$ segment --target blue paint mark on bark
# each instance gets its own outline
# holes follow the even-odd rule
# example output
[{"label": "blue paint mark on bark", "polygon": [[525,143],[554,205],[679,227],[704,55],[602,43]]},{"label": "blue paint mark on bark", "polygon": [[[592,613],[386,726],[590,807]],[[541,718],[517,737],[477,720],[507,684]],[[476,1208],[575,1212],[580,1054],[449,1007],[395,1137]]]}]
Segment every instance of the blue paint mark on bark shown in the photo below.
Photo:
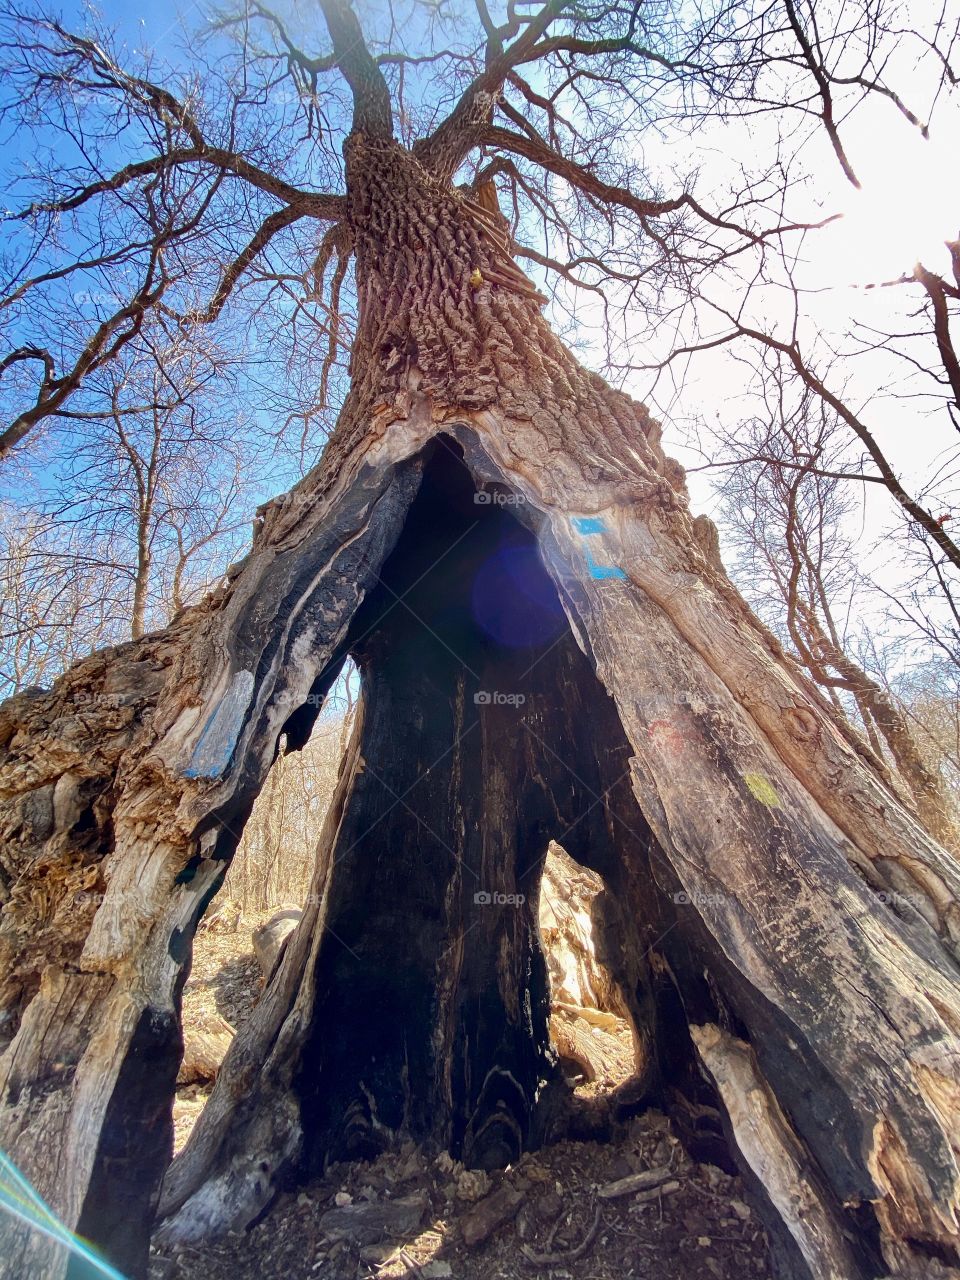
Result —
[{"label": "blue paint mark on bark", "polygon": [[585,556],[590,576],[595,579],[625,579],[627,576],[623,569],[614,565],[606,566],[602,566],[596,563],[592,558],[589,551],[585,551]]},{"label": "blue paint mark on bark", "polygon": [[[589,573],[592,578],[600,580],[613,579],[624,579],[628,576],[623,569],[615,565],[600,565],[594,560],[589,551],[585,549],[584,553]],[[571,522],[575,530],[583,536],[591,536],[600,535],[606,532],[606,525],[601,517],[573,517]]]},{"label": "blue paint mark on bark", "polygon": [[185,771],[186,777],[208,777],[213,778],[221,776],[229,764],[249,703],[254,684],[254,677],[251,672],[243,670],[235,673],[228,689],[208,719],[195,748],[190,763]]}]

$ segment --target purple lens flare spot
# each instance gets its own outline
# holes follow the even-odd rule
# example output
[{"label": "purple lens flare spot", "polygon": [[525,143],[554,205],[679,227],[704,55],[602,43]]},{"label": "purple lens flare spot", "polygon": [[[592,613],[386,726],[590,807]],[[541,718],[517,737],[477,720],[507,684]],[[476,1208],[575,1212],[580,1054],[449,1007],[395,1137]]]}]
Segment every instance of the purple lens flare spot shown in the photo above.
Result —
[{"label": "purple lens flare spot", "polygon": [[[551,582],[547,577],[535,547],[507,544],[501,547],[480,566],[474,581],[472,593],[472,610],[476,622],[497,642],[509,648],[531,647],[553,640],[568,623]],[[523,598],[526,608],[517,609],[517,592]]]}]

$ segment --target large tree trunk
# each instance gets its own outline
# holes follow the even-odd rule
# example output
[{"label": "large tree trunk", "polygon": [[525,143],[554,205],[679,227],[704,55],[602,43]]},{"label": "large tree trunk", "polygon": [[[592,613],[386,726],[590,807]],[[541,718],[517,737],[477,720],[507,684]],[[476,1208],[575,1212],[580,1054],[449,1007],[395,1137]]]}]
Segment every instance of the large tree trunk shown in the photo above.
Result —
[{"label": "large tree trunk", "polygon": [[[250,1021],[235,1038],[190,1144],[165,1175],[161,1210],[167,1238],[189,1239],[251,1220],[283,1181],[310,1174],[328,1155],[364,1152],[409,1133],[490,1165],[549,1135],[553,1121],[545,974],[536,923],[536,886],[549,838],[601,873],[610,891],[606,933],[647,1067],[646,1090],[672,1106],[715,1106],[734,1157],[755,1186],[784,1277],[925,1276],[956,1260],[960,1083],[960,877],[955,864],[888,790],[821,696],[752,616],[723,573],[711,525],[689,515],[681,468],[664,458],[647,412],[579,366],[543,323],[532,291],[509,261],[496,215],[428,178],[405,151],[354,135],[346,151],[361,313],[353,388],[320,468],[260,514],[252,551],[223,588],[162,633],[86,660],[45,693],[22,694],[3,708],[5,1017],[11,1041],[0,1064],[0,1141],[69,1225],[102,1245],[116,1264],[139,1276],[172,1145],[171,1103],[181,1046],[178,1013],[195,926],[224,872],[283,733],[296,750],[348,651],[363,669],[364,703],[320,846],[307,909]],[[64,1276],[64,1250],[19,1225],[5,1227],[0,1275]],[[484,566],[503,538],[517,570],[492,580]],[[494,485],[510,504],[475,503],[472,489]],[[526,895],[525,903],[474,900],[476,893]],[[511,640],[515,621],[535,631]]]}]

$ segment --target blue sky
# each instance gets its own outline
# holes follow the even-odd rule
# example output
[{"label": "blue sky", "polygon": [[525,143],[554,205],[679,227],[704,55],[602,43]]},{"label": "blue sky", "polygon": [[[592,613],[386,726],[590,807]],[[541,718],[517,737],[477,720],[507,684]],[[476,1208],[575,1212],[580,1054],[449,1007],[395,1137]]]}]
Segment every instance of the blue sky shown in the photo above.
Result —
[{"label": "blue sky", "polygon": [[[817,166],[816,198],[823,209],[842,208],[848,217],[838,232],[811,240],[808,267],[811,282],[822,291],[808,302],[810,326],[843,335],[855,313],[870,322],[887,316],[892,294],[865,291],[862,285],[910,266],[915,243],[917,256],[936,252],[936,237],[957,233],[951,223],[960,204],[960,167],[943,160],[956,152],[960,131],[947,110],[936,124],[932,143],[922,143],[885,103],[877,103],[848,126],[855,164],[869,175],[863,194],[854,198],[823,146]],[[866,360],[842,372],[854,401],[867,403],[867,412],[886,450],[913,490],[918,489],[956,439],[948,424],[928,418],[921,404],[890,395],[891,362]],[[709,418],[750,412],[743,369],[726,351],[699,358],[684,370],[681,387],[674,389],[638,374],[630,377],[629,388],[666,419],[666,447],[690,467],[703,461],[688,443],[684,426],[693,415]],[[98,9],[127,45],[155,50],[161,60],[180,65],[181,17],[194,24],[203,8],[195,3],[133,10],[119,0],[107,0]],[[690,164],[699,166],[703,180],[721,185],[727,172],[768,144],[770,124],[725,124],[701,131],[688,147]],[[900,519],[886,495],[870,490],[861,516],[866,541],[876,541]],[[297,467],[263,453],[256,499],[262,502],[297,479]],[[674,140],[666,147],[652,137],[642,139],[651,164],[667,167],[685,147]],[[693,473],[690,478],[694,509],[710,511],[714,502],[709,476]],[[245,408],[268,428],[272,425],[259,388],[248,382],[243,391]],[[32,161],[35,142],[25,137],[6,140],[17,160]],[[313,50],[325,47],[322,19],[309,2],[300,9],[308,26],[316,13],[317,37]],[[75,3],[62,12],[67,25],[81,26],[87,9]],[[876,568],[888,577],[898,570],[881,549]],[[44,484],[55,474],[43,465],[34,473]],[[586,306],[581,312],[585,322],[597,320]],[[638,348],[638,361],[648,353]]]}]

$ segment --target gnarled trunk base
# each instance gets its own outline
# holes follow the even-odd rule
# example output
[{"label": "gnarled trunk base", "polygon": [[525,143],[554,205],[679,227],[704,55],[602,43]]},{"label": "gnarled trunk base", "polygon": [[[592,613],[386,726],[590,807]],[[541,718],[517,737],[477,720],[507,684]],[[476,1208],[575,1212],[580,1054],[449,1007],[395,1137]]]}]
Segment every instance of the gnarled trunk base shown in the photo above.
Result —
[{"label": "gnarled trunk base", "polygon": [[[604,951],[635,1027],[647,1096],[665,1101],[693,1141],[727,1147],[754,1185],[785,1277],[923,1275],[931,1257],[956,1258],[959,989],[953,960],[957,872],[878,783],[704,561],[693,578],[656,512],[612,500],[599,516],[584,490],[559,511],[504,452],[511,428],[480,416],[421,452],[434,427],[416,414],[338,479],[321,512],[281,511],[225,596],[194,616],[189,640],[167,660],[166,683],[118,754],[90,757],[91,794],[119,797],[86,860],[107,885],[90,930],[32,998],[24,978],[21,1022],[1,1066],[4,1142],[62,1215],[138,1275],[170,1145],[170,1106],[179,1056],[178,1005],[194,926],[221,878],[282,734],[297,748],[348,651],[363,670],[364,702],[325,829],[306,910],[250,1022],[236,1035],[191,1142],[166,1173],[160,1207],[167,1239],[194,1239],[250,1221],[283,1183],[308,1175],[329,1155],[360,1154],[409,1133],[489,1167],[550,1135],[555,1074],[547,1032],[547,983],[536,923],[536,885],[550,838],[604,877]],[[83,755],[51,748],[72,678],[23,709],[7,741],[7,794],[25,795],[77,767]],[[12,1228],[4,1274],[63,1275],[63,1254]],[[75,821],[54,831],[63,864],[82,863],[89,828]],[[508,485],[509,504],[473,502],[476,479]],[[874,895],[890,878],[918,886],[916,903]],[[15,832],[25,854],[51,839],[22,823]],[[101,742],[106,708],[98,703],[87,732]]]}]

